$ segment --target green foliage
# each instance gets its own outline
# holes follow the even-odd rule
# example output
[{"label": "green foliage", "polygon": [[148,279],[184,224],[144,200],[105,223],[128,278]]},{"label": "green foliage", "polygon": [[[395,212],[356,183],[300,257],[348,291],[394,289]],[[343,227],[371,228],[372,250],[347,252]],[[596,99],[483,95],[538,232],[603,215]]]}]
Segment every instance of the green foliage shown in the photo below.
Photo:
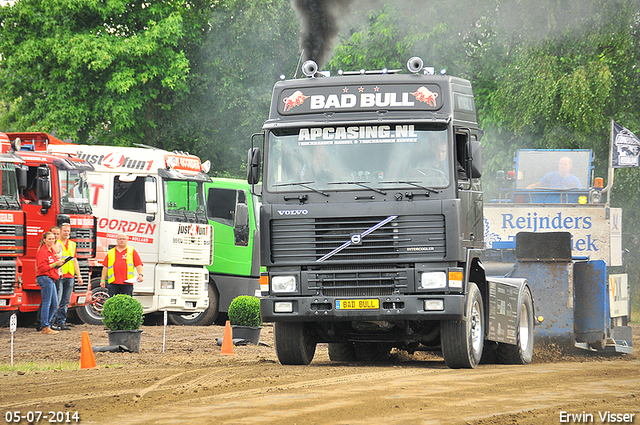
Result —
[{"label": "green foliage", "polygon": [[139,329],[143,321],[143,308],[140,302],[136,299],[128,295],[123,294],[119,294],[106,300],[104,304],[102,314],[102,319],[105,326],[111,330],[132,330]]},{"label": "green foliage", "polygon": [[0,63],[0,94],[5,102],[13,104],[6,117],[12,129],[45,131],[83,143],[98,138],[102,144],[126,144],[145,141],[149,133],[162,122],[162,113],[178,99],[188,94],[187,78],[191,69],[186,52],[189,44],[201,37],[209,13],[194,14],[194,8],[204,13],[212,7],[213,1],[166,0],[153,2],[116,0],[101,2],[90,0],[20,0],[12,6],[0,8],[0,23],[4,29],[0,34],[0,50],[3,59]]},{"label": "green foliage", "polygon": [[258,327],[262,325],[260,310],[260,301],[257,297],[242,295],[244,296],[239,296],[233,299],[229,307],[228,314],[229,320],[231,325],[244,326]]}]

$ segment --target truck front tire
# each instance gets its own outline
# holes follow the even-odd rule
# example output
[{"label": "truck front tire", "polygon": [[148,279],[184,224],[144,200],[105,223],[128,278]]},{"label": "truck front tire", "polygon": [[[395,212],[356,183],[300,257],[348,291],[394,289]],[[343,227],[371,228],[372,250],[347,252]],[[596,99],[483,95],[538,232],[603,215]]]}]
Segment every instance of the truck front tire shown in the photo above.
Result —
[{"label": "truck front tire", "polygon": [[441,338],[443,357],[448,367],[453,368],[475,368],[479,363],[482,357],[484,341],[484,313],[482,296],[476,284],[469,281],[469,288],[466,300],[465,309],[465,320],[450,320],[441,322]]},{"label": "truck front tire", "polygon": [[198,313],[169,313],[169,319],[174,325],[197,326],[206,326],[214,324],[219,314],[219,297],[218,292],[213,282],[210,281],[208,285],[207,284],[209,303],[208,307],[204,312]]},{"label": "truck front tire", "polygon": [[276,322],[274,325],[274,335],[276,354],[281,364],[286,365],[309,365],[314,356],[316,347],[316,342],[309,334],[303,322]]}]

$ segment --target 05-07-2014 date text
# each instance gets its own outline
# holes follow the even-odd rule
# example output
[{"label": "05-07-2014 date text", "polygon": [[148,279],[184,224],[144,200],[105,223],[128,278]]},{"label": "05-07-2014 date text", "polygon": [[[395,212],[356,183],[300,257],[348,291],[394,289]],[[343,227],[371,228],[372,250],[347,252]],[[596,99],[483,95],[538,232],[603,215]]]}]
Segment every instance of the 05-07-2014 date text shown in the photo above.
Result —
[{"label": "05-07-2014 date text", "polygon": [[24,412],[20,411],[7,411],[4,416],[6,423],[18,423],[24,420],[30,423],[46,422],[51,423],[77,423],[81,420],[78,412],[51,411],[46,412],[40,411],[28,411]]}]

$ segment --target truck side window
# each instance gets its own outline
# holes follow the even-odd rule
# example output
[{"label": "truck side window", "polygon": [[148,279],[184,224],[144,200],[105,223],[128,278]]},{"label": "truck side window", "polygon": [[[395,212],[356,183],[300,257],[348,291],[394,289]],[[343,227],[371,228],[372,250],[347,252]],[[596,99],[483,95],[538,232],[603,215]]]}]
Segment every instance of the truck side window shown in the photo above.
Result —
[{"label": "truck side window", "polygon": [[234,226],[234,217],[236,206],[237,191],[232,189],[209,188],[207,196],[207,213],[210,220],[229,226]]},{"label": "truck side window", "polygon": [[24,201],[27,203],[33,203],[37,202],[36,188],[37,166],[29,166],[27,173],[27,187],[24,193]]},{"label": "truck side window", "polygon": [[145,187],[144,189],[145,176],[140,176],[130,182],[120,180],[119,176],[114,177],[113,204],[113,208],[116,210],[121,210],[135,212],[146,213],[145,196]]},{"label": "truck side window", "polygon": [[466,162],[465,149],[467,139],[466,135],[460,134],[456,134],[456,168],[457,176],[458,180],[464,180],[468,179],[467,171],[466,169],[467,165]]}]

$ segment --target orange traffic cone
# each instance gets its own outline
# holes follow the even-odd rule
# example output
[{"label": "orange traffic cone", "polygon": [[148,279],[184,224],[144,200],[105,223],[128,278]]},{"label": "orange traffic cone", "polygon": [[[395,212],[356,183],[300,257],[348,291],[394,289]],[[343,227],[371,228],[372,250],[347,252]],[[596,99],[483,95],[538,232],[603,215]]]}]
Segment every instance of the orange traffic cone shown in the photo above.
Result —
[{"label": "orange traffic cone", "polygon": [[94,368],[97,366],[94,354],[89,338],[87,331],[83,331],[82,335],[81,354],[80,369],[85,369]]},{"label": "orange traffic cone", "polygon": [[223,337],[221,352],[222,355],[234,356],[234,346],[232,336],[232,332],[230,322],[226,321],[225,329]]}]

